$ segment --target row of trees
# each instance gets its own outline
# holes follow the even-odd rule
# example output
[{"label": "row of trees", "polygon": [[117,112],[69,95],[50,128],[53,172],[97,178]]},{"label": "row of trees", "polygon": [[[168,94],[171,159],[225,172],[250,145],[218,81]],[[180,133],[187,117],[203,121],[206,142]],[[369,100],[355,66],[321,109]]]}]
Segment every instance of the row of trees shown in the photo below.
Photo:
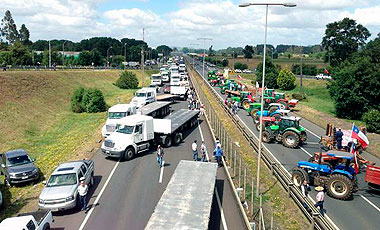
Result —
[{"label": "row of trees", "polygon": [[[81,40],[80,42],[75,42],[67,40],[50,40],[51,54],[51,63],[71,65],[90,65],[94,62],[94,65],[102,65],[106,64],[107,60],[114,65],[119,65],[123,61],[141,61],[141,50],[144,49],[146,59],[157,59],[160,52],[166,57],[173,50],[165,45],[161,45],[154,49],[148,46],[146,42],[140,40],[125,38],[119,40],[111,37],[93,37],[93,38]],[[11,11],[7,10],[4,17],[1,22],[0,33],[0,64],[7,65],[33,65],[38,63],[42,65],[47,65],[49,61],[49,40],[38,40],[34,42],[30,41],[30,34],[24,23],[18,31],[17,26],[12,17]],[[73,51],[80,52],[78,59],[67,55],[63,57],[62,51]]]}]

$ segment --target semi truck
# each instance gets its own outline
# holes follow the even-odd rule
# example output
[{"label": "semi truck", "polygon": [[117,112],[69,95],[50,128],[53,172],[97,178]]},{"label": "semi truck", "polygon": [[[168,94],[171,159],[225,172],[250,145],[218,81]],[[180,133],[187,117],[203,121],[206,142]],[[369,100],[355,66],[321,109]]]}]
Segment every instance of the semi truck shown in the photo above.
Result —
[{"label": "semi truck", "polygon": [[178,229],[191,229],[206,230],[208,229],[211,215],[212,204],[214,195],[216,179],[217,167],[216,163],[197,162],[191,161],[181,160],[175,170],[167,186],[156,207],[145,228],[145,230]]},{"label": "semi truck", "polygon": [[5,230],[25,230],[25,229],[29,230],[33,229],[34,230],[46,230],[50,229],[53,222],[53,218],[51,210],[41,210],[33,212],[20,214],[16,217],[12,217],[4,219],[0,224],[0,229]]},{"label": "semi truck", "polygon": [[132,104],[138,108],[140,108],[145,105],[153,102],[156,101],[156,89],[147,87],[143,88],[142,88],[135,92],[135,96],[134,97],[131,101],[131,105]]},{"label": "semi truck", "polygon": [[138,114],[129,116],[128,119],[123,119],[119,124],[117,130],[108,137],[102,144],[101,148],[102,152],[105,156],[118,158],[126,160],[130,160],[137,154],[148,150],[156,144],[161,144],[166,147],[169,147],[173,144],[178,145],[183,140],[183,131],[196,125],[199,112],[200,111],[194,110],[181,109],[171,114],[163,119],[156,119],[151,116],[139,115]]},{"label": "semi truck", "polygon": [[151,85],[160,86],[161,86],[163,82],[162,83],[162,79],[161,74],[152,74],[152,80]]}]

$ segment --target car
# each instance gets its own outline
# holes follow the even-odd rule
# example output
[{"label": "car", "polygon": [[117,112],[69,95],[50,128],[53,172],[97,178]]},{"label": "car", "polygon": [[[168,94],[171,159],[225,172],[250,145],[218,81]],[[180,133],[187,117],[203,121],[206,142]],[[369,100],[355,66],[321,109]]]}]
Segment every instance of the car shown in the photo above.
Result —
[{"label": "car", "polygon": [[238,73],[242,73],[242,70],[238,69],[235,69],[235,72]]},{"label": "car", "polygon": [[53,211],[59,211],[63,210],[72,209],[80,206],[78,191],[78,186],[79,188],[81,178],[83,177],[86,184],[90,187],[94,184],[94,162],[91,160],[80,160],[60,164],[53,172],[50,177],[48,181],[44,181],[45,186],[39,196],[38,205],[39,209],[49,209]]},{"label": "car", "polygon": [[250,74],[252,73],[252,71],[248,69],[244,69],[243,72],[243,73]]},{"label": "car", "polygon": [[18,184],[26,182],[34,181],[38,181],[40,177],[40,172],[34,163],[35,160],[30,158],[30,157],[26,151],[22,149],[16,149],[18,150],[13,150],[5,152],[0,154],[1,160],[1,173],[4,174],[4,184],[7,186],[11,186],[15,184]]},{"label": "car", "polygon": [[4,229],[4,230],[8,229],[17,230],[46,230],[50,229],[53,222],[54,222],[52,214],[50,210],[41,210],[33,212],[19,214],[17,217],[12,217],[4,219],[0,224],[0,229]]},{"label": "car", "polygon": [[168,85],[165,85],[163,90],[165,94],[166,93],[170,93],[170,85],[166,84]]}]

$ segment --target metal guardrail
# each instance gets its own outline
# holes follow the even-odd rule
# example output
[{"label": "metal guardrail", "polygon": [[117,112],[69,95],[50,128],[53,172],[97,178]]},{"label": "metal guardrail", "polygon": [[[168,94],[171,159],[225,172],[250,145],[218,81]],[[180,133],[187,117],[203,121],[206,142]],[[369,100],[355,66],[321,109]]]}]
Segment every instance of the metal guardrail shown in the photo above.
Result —
[{"label": "metal guardrail", "polygon": [[[324,230],[335,230],[334,224],[320,214],[319,210],[314,207],[312,200],[308,198],[304,198],[299,188],[293,184],[291,178],[286,170],[279,164],[271,153],[264,147],[262,150],[262,158],[265,163],[275,177],[276,177],[283,187],[288,193],[289,197],[291,197],[301,210],[314,227],[315,229]],[[229,117],[252,147],[255,149],[256,153],[258,152],[258,139],[252,135],[250,131],[237,119],[233,116],[231,112],[224,104],[219,95],[208,83],[195,68],[195,71],[188,62],[188,66],[197,73],[197,77],[201,79],[205,84],[216,99],[221,107],[225,110],[224,111]],[[303,205],[305,203],[312,212],[310,214]],[[194,85],[197,81],[192,81]]]}]

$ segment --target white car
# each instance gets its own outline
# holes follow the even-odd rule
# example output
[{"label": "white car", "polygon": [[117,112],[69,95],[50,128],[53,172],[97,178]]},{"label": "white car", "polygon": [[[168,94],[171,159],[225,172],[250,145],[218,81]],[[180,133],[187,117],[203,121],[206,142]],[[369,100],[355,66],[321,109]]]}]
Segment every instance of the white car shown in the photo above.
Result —
[{"label": "white car", "polygon": [[242,73],[251,74],[252,72],[252,71],[248,69],[246,69],[242,71],[244,72]]},{"label": "white car", "polygon": [[238,73],[242,73],[242,70],[238,69],[235,69],[235,72]]},{"label": "white car", "polygon": [[326,79],[332,79],[331,76],[322,74],[318,74],[318,75],[314,77],[317,79],[323,79],[321,80]]}]

